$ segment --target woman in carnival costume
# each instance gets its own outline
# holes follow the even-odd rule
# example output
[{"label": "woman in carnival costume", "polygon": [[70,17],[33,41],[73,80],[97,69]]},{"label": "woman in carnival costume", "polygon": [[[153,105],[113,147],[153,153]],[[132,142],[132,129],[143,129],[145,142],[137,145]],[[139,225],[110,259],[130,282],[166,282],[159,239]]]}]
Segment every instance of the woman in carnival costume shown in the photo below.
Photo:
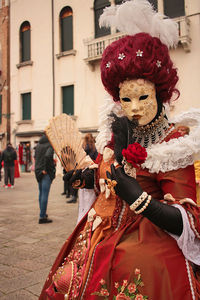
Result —
[{"label": "woman in carnival costume", "polygon": [[[154,12],[147,0],[131,0],[119,6],[107,8],[101,18],[101,24],[115,27],[128,35],[108,46],[104,51],[101,64],[102,81],[106,89],[113,99],[108,97],[101,115],[102,122],[97,140],[97,149],[100,154],[99,163],[94,182],[95,188],[100,187],[96,200],[89,211],[76,227],[72,234],[63,246],[50,272],[40,296],[39,300],[56,299],[109,299],[125,300],[130,299],[195,300],[200,299],[200,289],[198,267],[200,263],[200,211],[196,204],[195,174],[193,165],[194,157],[200,150],[198,139],[200,112],[194,109],[175,118],[178,123],[194,127],[187,136],[181,137],[165,114],[164,103],[169,103],[175,93],[179,93],[175,87],[178,80],[177,73],[169,56],[168,47],[176,44],[178,37],[175,24],[170,19],[162,19],[160,15]],[[82,188],[92,184],[94,170],[87,169],[74,175],[71,180],[80,179]]]}]

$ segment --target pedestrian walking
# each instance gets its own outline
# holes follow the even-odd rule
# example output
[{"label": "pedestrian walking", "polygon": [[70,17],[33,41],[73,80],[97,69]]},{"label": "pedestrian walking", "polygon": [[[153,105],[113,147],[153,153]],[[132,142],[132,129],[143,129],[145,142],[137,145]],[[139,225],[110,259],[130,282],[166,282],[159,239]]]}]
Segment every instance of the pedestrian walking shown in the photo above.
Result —
[{"label": "pedestrian walking", "polygon": [[43,224],[52,222],[52,220],[48,218],[48,215],[46,214],[48,202],[48,197],[51,185],[52,182],[55,177],[55,170],[56,172],[55,163],[53,157],[53,152],[54,154],[53,148],[52,148],[46,135],[43,135],[40,139],[37,146],[36,145],[35,154],[35,175],[38,182],[39,194],[39,203],[40,211],[39,220],[39,224]]},{"label": "pedestrian walking", "polygon": [[[79,223],[79,222],[89,210],[96,198],[96,195],[93,186],[90,186],[92,187],[87,189],[85,188],[79,189],[78,194],[79,201],[79,205],[78,218],[77,223]],[[83,147],[85,151],[95,163],[96,158],[97,160],[98,153],[96,149],[95,143],[95,139],[91,133],[89,133],[84,136],[83,145]]]},{"label": "pedestrian walking", "polygon": [[15,160],[17,159],[17,155],[16,152],[12,146],[12,145],[9,141],[6,148],[2,153],[0,164],[0,166],[3,161],[4,167],[4,180],[5,188],[8,188],[8,181],[10,181],[11,187],[12,188],[14,188],[14,182],[15,164]]}]

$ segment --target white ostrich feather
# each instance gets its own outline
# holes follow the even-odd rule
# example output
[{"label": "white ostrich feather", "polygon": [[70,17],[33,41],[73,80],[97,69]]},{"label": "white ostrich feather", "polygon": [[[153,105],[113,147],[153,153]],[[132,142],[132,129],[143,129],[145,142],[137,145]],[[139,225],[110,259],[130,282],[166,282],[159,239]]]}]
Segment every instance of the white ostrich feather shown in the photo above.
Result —
[{"label": "white ostrich feather", "polygon": [[99,114],[99,130],[98,128],[99,133],[96,138],[96,147],[98,152],[102,154],[104,148],[108,143],[111,139],[112,135],[111,124],[113,120],[113,118],[109,116],[111,113],[115,113],[118,117],[124,115],[119,102],[114,102],[112,98],[109,94],[106,94],[104,104],[100,107]]},{"label": "white ostrich feather", "polygon": [[99,21],[100,27],[110,27],[114,26],[120,31],[129,35],[133,35],[142,32],[149,33],[151,36],[159,38],[167,47],[175,47],[178,42],[178,27],[177,23],[172,20],[167,18],[163,15],[155,11],[150,3],[146,0],[130,0],[120,5],[113,7],[115,6],[106,7],[103,13],[100,17]]}]

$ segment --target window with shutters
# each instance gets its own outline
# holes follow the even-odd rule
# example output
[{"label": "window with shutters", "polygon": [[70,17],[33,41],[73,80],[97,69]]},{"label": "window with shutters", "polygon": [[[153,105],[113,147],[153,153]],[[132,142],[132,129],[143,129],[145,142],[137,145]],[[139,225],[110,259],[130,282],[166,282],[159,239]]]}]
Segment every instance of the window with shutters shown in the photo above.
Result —
[{"label": "window with shutters", "polygon": [[22,120],[31,120],[31,93],[23,93],[22,95],[21,93],[22,101]]},{"label": "window with shutters", "polygon": [[2,95],[0,95],[0,125],[2,122]]},{"label": "window with shutters", "polygon": [[110,28],[106,28],[104,27],[100,28],[99,25],[99,18],[101,14],[102,14],[105,7],[110,6],[110,4],[109,0],[95,0],[94,3],[94,11],[95,33],[95,38],[96,38],[108,35],[111,33]]},{"label": "window with shutters", "polygon": [[169,17],[172,18],[180,17],[185,15],[185,5],[184,0],[164,0],[164,14]]},{"label": "window with shutters", "polygon": [[66,86],[62,87],[62,112],[67,114],[70,115],[74,115],[74,85],[68,85],[70,86]]},{"label": "window with shutters", "polygon": [[26,22],[23,22],[20,28],[20,61],[23,62],[30,61],[31,57],[30,48],[31,37],[30,32],[31,26],[30,28],[30,23],[28,21],[24,21]]},{"label": "window with shutters", "polygon": [[71,8],[72,7],[67,6],[62,9],[60,13],[60,27],[61,45],[61,52],[68,51],[73,49],[73,12]]}]

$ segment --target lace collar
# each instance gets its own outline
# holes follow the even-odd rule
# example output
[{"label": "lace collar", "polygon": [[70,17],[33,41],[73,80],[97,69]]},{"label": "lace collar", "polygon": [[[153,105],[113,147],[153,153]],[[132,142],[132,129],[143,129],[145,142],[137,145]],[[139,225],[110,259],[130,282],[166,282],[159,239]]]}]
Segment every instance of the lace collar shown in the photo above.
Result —
[{"label": "lace collar", "polygon": [[170,122],[177,123],[190,127],[190,134],[174,139],[172,139],[167,142],[163,141],[163,142],[159,144],[155,144],[147,148],[147,158],[145,162],[142,166],[142,168],[147,168],[152,173],[165,172],[173,170],[176,170],[180,168],[184,168],[188,166],[193,164],[195,160],[200,160],[200,141],[199,137],[200,127],[200,109],[191,108],[188,112],[184,112],[177,116],[171,119]]},{"label": "lace collar", "polygon": [[142,146],[146,148],[150,147],[153,144],[161,143],[169,133],[173,130],[174,130],[174,127],[170,125],[165,115],[165,110],[163,109],[160,115],[155,121],[148,125],[143,126],[139,126],[135,128],[134,128],[132,132],[131,143],[135,143],[136,142],[140,144]]}]

